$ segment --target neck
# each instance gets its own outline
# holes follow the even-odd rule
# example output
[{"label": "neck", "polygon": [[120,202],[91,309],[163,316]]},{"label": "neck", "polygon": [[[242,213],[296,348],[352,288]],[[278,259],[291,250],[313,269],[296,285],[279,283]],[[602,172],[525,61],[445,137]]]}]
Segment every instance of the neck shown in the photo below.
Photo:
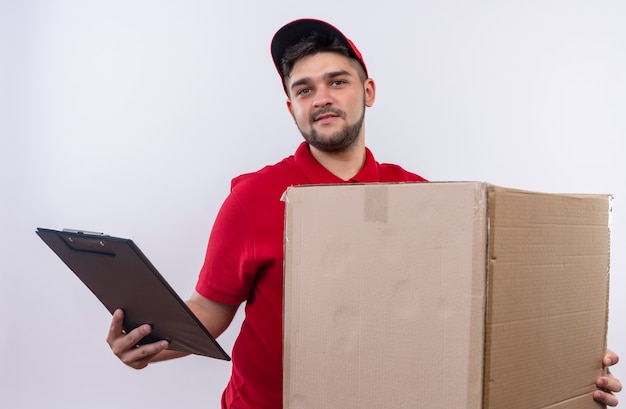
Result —
[{"label": "neck", "polygon": [[364,164],[366,156],[365,153],[365,147],[362,137],[354,146],[344,151],[330,153],[321,151],[309,145],[311,153],[316,160],[329,171],[342,180],[346,181],[352,178],[360,171]]}]

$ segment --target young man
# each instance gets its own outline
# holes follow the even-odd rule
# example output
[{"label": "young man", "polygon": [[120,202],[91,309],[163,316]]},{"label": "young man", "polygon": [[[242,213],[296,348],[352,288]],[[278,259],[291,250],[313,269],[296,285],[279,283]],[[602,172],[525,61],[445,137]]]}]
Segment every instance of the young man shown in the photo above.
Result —
[{"label": "young man", "polygon": [[[280,199],[287,186],[308,184],[394,182],[426,182],[423,178],[394,165],[377,163],[369,150],[364,145],[364,110],[374,104],[376,90],[375,83],[368,75],[362,56],[353,43],[334,27],[322,21],[305,19],[291,22],[280,29],[273,38],[271,48],[272,56],[287,95],[287,107],[305,140],[294,155],[254,173],[239,176],[232,181],[231,193],[226,199],[213,226],[203,267],[194,293],[188,302],[189,307],[216,338],[230,325],[239,304],[246,302],[244,322],[232,352],[232,375],[222,397],[222,408],[263,408],[274,409],[282,407],[282,344],[283,226],[284,204]],[[147,324],[125,334],[122,329],[123,313],[118,310],[114,314],[107,340],[113,351],[125,364],[137,369],[143,368],[151,362],[179,357],[185,354],[167,350],[167,341],[136,347],[138,341],[151,331]],[[594,396],[599,401],[612,406],[618,403],[613,393],[621,389],[621,383],[610,375],[598,378],[598,390]],[[608,367],[617,362],[618,356],[608,351],[604,363]]]}]

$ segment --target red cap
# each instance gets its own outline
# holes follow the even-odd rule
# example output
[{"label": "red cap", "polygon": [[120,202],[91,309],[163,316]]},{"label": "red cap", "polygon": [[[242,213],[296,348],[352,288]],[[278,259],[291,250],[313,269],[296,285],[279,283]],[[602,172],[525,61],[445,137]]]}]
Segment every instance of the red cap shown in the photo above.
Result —
[{"label": "red cap", "polygon": [[304,38],[314,34],[330,39],[336,38],[348,48],[349,52],[349,56],[357,60],[361,65],[365,71],[366,76],[368,76],[367,69],[361,54],[353,42],[344,35],[340,30],[328,23],[320,20],[312,19],[298,19],[287,24],[277,31],[272,40],[271,45],[271,53],[276,68],[282,81],[284,78],[281,67],[281,61],[287,49],[301,41]]}]

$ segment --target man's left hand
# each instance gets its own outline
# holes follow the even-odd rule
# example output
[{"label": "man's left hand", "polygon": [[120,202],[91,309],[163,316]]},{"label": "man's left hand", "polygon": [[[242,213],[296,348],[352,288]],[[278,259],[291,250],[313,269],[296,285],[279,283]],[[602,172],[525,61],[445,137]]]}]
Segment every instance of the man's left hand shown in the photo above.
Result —
[{"label": "man's left hand", "polygon": [[612,407],[617,406],[619,399],[614,395],[622,390],[622,385],[619,379],[615,378],[611,373],[609,367],[610,367],[618,363],[619,359],[618,355],[610,350],[607,351],[603,359],[603,364],[607,369],[606,374],[597,378],[596,383],[598,389],[593,394],[594,399],[599,402]]}]

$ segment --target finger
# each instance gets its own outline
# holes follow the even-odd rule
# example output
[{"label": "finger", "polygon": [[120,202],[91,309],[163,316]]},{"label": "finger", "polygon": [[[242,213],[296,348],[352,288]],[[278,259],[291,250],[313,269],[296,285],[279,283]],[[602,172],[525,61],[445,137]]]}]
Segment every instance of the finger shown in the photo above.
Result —
[{"label": "finger", "polygon": [[143,324],[126,334],[118,335],[112,340],[109,344],[114,354],[122,359],[122,355],[123,355],[128,351],[134,349],[141,339],[148,335],[151,331],[151,327],[147,324]]},{"label": "finger", "polygon": [[619,392],[622,390],[622,386],[621,381],[613,376],[614,375],[609,374],[608,376],[603,376],[598,378],[596,384],[599,388],[604,390],[608,392]]},{"label": "finger", "polygon": [[593,399],[608,406],[613,407],[617,406],[617,405],[619,401],[613,394],[598,390],[593,393]]},{"label": "finger", "polygon": [[611,350],[607,349],[605,353],[605,355],[603,359],[603,364],[608,367],[617,364],[619,361],[619,357],[616,353]]},{"label": "finger", "polygon": [[109,329],[106,340],[110,345],[118,338],[124,335],[123,330],[123,321],[124,315],[122,309],[118,309],[114,311]]},{"label": "finger", "polygon": [[145,368],[154,357],[156,355],[168,347],[168,341],[160,341],[154,343],[138,346],[126,351],[119,356],[123,363],[135,369],[140,369]]}]

